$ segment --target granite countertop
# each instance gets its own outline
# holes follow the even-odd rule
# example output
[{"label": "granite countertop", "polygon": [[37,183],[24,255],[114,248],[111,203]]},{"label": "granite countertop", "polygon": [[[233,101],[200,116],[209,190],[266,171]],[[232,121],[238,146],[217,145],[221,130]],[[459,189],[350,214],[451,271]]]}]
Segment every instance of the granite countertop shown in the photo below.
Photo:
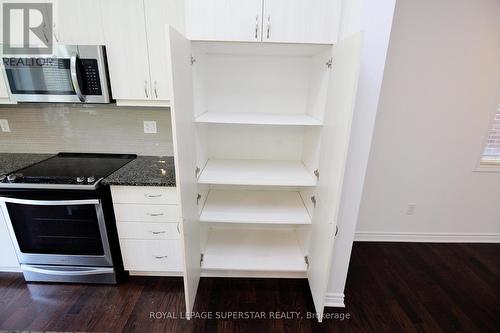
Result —
[{"label": "granite countertop", "polygon": [[160,186],[175,187],[176,185],[175,179],[174,158],[171,156],[167,157],[149,156],[138,156],[137,158],[116,171],[101,182],[104,185],[115,185],[138,186]]},{"label": "granite countertop", "polygon": [[[159,186],[176,187],[175,177],[174,160],[172,156],[168,157],[148,156],[138,156],[138,157],[113,173],[102,181],[101,184],[106,185],[146,186]],[[40,154],[18,153],[0,153],[0,176],[5,175],[46,159],[56,154]]]},{"label": "granite countertop", "polygon": [[46,159],[55,155],[53,154],[40,154],[18,153],[0,153],[0,176],[6,175],[20,169],[24,168],[28,166]]}]

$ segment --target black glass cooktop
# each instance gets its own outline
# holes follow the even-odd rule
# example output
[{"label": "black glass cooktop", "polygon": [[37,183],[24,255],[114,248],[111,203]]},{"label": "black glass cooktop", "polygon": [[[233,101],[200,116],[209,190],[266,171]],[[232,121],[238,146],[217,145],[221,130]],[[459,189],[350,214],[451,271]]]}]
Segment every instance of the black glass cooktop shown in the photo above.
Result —
[{"label": "black glass cooktop", "polygon": [[83,185],[93,185],[136,158],[138,155],[128,154],[108,154],[86,153],[60,153],[55,156],[9,174],[1,183],[34,184],[60,184]]}]

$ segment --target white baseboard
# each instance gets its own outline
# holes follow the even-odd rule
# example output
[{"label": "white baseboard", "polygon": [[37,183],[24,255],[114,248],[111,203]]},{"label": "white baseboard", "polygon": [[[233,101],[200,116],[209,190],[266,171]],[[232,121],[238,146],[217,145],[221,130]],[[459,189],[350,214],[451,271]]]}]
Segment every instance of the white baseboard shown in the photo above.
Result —
[{"label": "white baseboard", "polygon": [[437,243],[441,242],[446,243],[500,243],[500,234],[496,233],[414,233],[392,232],[356,232],[354,240],[357,241],[393,242],[432,242]]},{"label": "white baseboard", "polygon": [[325,307],[339,307],[343,308],[345,307],[344,300],[345,295],[342,293],[327,293],[325,297]]}]

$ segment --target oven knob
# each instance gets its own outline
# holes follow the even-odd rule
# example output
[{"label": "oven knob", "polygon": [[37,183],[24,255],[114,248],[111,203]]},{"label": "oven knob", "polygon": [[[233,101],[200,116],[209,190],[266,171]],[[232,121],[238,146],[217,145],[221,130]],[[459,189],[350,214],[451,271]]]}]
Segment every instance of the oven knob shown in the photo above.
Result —
[{"label": "oven knob", "polygon": [[95,181],[95,177],[93,176],[91,176],[87,178],[87,182],[89,183],[93,183]]},{"label": "oven knob", "polygon": [[76,178],[77,183],[83,183],[85,181],[85,177],[81,176]]}]

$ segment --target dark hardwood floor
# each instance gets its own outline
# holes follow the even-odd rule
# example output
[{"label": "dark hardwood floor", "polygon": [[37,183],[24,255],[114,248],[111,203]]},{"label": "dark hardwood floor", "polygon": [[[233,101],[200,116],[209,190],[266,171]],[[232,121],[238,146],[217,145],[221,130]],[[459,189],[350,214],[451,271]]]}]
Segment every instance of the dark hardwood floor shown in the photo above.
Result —
[{"label": "dark hardwood floor", "polygon": [[[200,316],[209,310],[214,318],[217,314],[228,316],[227,311],[264,312],[268,318],[271,312],[300,312],[301,319],[194,319],[190,320],[166,318],[181,315],[184,306],[182,280],[178,278],[155,278],[135,277],[118,286],[26,284],[20,274],[0,273],[0,330],[147,332],[342,332],[500,332],[500,244],[423,244],[401,243],[355,243],[346,290],[346,309],[329,309],[328,313],[338,319],[325,319],[321,325],[314,319],[306,319],[307,312],[313,312],[313,306],[307,282],[303,280],[265,279],[220,279],[202,278],[195,310]],[[158,319],[150,318],[152,312],[166,317]]]}]

